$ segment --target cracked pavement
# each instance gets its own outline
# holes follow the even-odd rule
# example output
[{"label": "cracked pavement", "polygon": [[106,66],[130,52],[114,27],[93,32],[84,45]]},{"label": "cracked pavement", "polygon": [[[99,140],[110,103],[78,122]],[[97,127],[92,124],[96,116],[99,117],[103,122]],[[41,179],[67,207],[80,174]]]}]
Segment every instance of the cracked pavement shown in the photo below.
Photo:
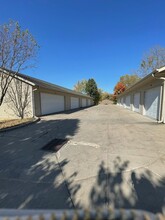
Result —
[{"label": "cracked pavement", "polygon": [[[164,143],[165,125],[159,124],[148,118],[114,105],[100,105],[78,111],[46,116],[38,123],[22,128],[0,134],[0,208],[41,209],[88,208],[109,206],[119,208],[124,208],[128,209],[132,208],[145,210],[153,212],[163,212],[165,205],[165,145]],[[41,148],[47,143],[54,138],[67,138],[71,140],[56,153],[43,151]]]}]

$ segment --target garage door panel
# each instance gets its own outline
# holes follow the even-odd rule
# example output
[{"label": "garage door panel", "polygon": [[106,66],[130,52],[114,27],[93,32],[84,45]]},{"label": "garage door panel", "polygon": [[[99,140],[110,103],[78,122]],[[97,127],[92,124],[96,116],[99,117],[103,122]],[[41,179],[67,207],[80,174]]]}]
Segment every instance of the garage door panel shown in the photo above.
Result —
[{"label": "garage door panel", "polygon": [[157,119],[158,119],[159,114],[159,110],[160,94],[160,87],[155,87],[155,88],[148,90],[145,92],[144,102],[145,114],[146,115],[152,118]]},{"label": "garage door panel", "polygon": [[92,100],[88,99],[88,106],[91,106],[91,101]]},{"label": "garage door panel", "polygon": [[130,95],[128,96],[126,96],[125,101],[125,107],[129,109],[130,109]]},{"label": "garage door panel", "polygon": [[74,109],[79,108],[79,98],[73,97],[71,97],[71,109]]},{"label": "garage door panel", "polygon": [[121,106],[123,106],[123,96],[121,99]]},{"label": "garage door panel", "polygon": [[82,101],[82,107],[86,107],[87,106],[86,99],[83,98]]},{"label": "garage door panel", "polygon": [[52,94],[46,93],[41,93],[41,111],[42,115],[43,115],[59,112],[64,111],[64,96]]},{"label": "garage door panel", "polygon": [[135,95],[134,93],[134,110],[135,112],[139,112],[140,100],[140,93],[136,93]]}]

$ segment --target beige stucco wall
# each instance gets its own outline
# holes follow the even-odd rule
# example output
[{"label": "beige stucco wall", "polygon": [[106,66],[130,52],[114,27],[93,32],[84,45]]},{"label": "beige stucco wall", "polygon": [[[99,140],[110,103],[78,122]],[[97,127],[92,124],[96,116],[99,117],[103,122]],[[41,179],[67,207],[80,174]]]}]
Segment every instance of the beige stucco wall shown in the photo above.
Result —
[{"label": "beige stucco wall", "polygon": [[[10,101],[8,93],[10,91],[10,87],[16,88],[14,86],[15,84],[14,79],[11,83],[7,93],[6,94],[6,95],[4,99],[3,103],[0,107],[0,119],[15,119],[19,118],[16,113],[13,109],[15,109],[12,102]],[[28,118],[33,117],[33,93],[32,89],[33,89],[31,85],[28,85],[29,87],[29,94],[28,98],[29,102],[28,106],[26,107],[25,114],[25,118]],[[25,88],[27,85],[26,83],[22,82],[22,88]]]}]

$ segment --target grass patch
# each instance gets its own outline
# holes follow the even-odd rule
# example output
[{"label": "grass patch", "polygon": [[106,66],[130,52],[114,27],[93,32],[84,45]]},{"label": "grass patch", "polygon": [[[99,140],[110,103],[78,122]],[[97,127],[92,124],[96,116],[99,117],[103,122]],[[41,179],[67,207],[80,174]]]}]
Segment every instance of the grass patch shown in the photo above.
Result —
[{"label": "grass patch", "polygon": [[10,128],[18,125],[24,124],[28,122],[30,122],[34,120],[33,118],[28,118],[24,119],[7,119],[1,120],[0,118],[0,129]]}]

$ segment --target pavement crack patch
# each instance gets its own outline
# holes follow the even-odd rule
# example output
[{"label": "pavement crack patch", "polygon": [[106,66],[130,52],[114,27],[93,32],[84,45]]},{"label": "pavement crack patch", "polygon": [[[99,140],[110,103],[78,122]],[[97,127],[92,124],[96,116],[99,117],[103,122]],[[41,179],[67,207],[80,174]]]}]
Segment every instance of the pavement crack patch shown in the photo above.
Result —
[{"label": "pavement crack patch", "polygon": [[69,145],[76,145],[74,146],[80,145],[92,147],[98,149],[96,148],[100,148],[100,145],[94,143],[82,142],[68,141],[68,143],[64,146]]},{"label": "pavement crack patch", "polygon": [[94,178],[97,178],[97,175],[92,176],[88,177],[75,180],[75,182],[79,182],[87,180]]}]

